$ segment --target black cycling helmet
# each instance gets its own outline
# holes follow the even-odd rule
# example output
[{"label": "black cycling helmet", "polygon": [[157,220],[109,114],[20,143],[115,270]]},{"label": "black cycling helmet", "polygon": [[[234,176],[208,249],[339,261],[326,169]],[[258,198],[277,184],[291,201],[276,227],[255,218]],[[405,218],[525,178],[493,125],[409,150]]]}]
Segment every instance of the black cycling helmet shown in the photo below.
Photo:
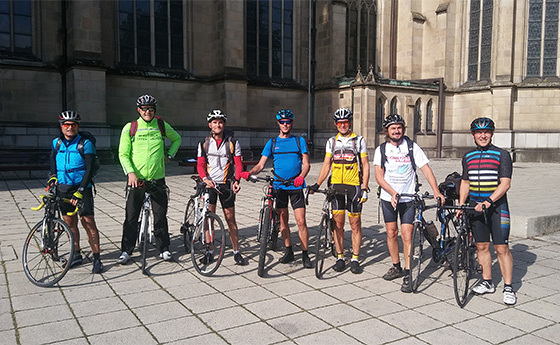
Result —
[{"label": "black cycling helmet", "polygon": [[76,112],[69,110],[62,112],[59,116],[59,123],[61,124],[67,121],[72,121],[76,123],[78,123],[82,120],[81,119],[80,115]]},{"label": "black cycling helmet", "polygon": [[405,122],[403,118],[398,114],[391,114],[387,116],[383,122],[383,127],[387,129],[390,125],[395,124],[400,124],[404,127],[405,126]]},{"label": "black cycling helmet", "polygon": [[137,99],[137,105],[138,107],[143,106],[156,106],[157,104],[157,99],[154,97],[150,95],[146,94],[141,96]]},{"label": "black cycling helmet", "polygon": [[494,131],[495,129],[495,125],[492,119],[485,117],[481,117],[472,121],[470,128],[471,132],[474,132],[475,130],[482,129],[488,129]]},{"label": "black cycling helmet", "polygon": [[207,115],[207,122],[211,122],[213,120],[217,119],[221,119],[225,122],[227,119],[227,117],[225,113],[218,109],[216,109],[212,111]]},{"label": "black cycling helmet", "polygon": [[346,108],[340,108],[336,110],[333,115],[333,119],[334,121],[338,121],[345,120],[352,121],[353,117],[353,115],[352,111]]},{"label": "black cycling helmet", "polygon": [[287,109],[281,109],[276,115],[277,122],[278,121],[284,119],[292,120],[292,121],[294,120],[294,116],[293,112]]}]

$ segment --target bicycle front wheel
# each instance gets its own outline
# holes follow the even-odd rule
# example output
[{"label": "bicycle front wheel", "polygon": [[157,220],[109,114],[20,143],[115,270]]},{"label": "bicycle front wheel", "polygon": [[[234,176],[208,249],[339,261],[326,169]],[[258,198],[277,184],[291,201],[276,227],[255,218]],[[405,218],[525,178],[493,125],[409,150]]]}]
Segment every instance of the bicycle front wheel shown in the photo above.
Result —
[{"label": "bicycle front wheel", "polygon": [[226,244],[226,233],[222,220],[215,214],[208,211],[201,225],[196,228],[191,243],[191,257],[194,267],[201,275],[208,276],[212,275],[218,268],[223,258]]},{"label": "bicycle front wheel", "polygon": [[22,260],[24,271],[28,279],[34,284],[38,286],[45,287],[52,286],[61,280],[70,268],[70,261],[74,255],[73,241],[73,237],[69,226],[63,221],[59,219],[53,219],[49,224],[41,222],[37,223],[31,230],[26,239],[23,247]]},{"label": "bicycle front wheel", "polygon": [[144,210],[142,216],[140,227],[140,235],[139,239],[141,248],[141,256],[142,264],[141,268],[143,274],[147,275],[146,267],[147,263],[146,261],[147,255],[147,250],[149,242],[148,234],[150,230],[150,214],[149,210]]},{"label": "bicycle front wheel", "polygon": [[260,242],[258,264],[258,276],[263,277],[264,273],[269,234],[271,229],[272,219],[272,209],[270,206],[266,206],[263,210],[263,216],[261,222],[259,226],[261,232],[260,235]]},{"label": "bicycle front wheel", "polygon": [[464,230],[457,236],[457,241],[455,246],[453,266],[453,281],[455,298],[458,305],[462,308],[466,303],[468,294],[470,274],[470,256],[469,245],[467,239],[467,235]]},{"label": "bicycle front wheel", "polygon": [[191,245],[194,231],[195,223],[195,199],[190,199],[187,204],[184,217],[184,222],[181,228],[181,232],[183,241],[185,248],[187,254],[191,252]]},{"label": "bicycle front wheel", "polygon": [[413,292],[416,292],[419,284],[420,278],[421,267],[423,255],[423,242],[422,225],[419,223],[415,223],[413,229],[410,248],[409,263],[410,287]]},{"label": "bicycle front wheel", "polygon": [[315,246],[315,274],[318,279],[321,279],[323,274],[324,260],[327,252],[331,244],[329,242],[328,234],[330,222],[329,216],[327,214],[323,214],[320,222],[319,229]]}]

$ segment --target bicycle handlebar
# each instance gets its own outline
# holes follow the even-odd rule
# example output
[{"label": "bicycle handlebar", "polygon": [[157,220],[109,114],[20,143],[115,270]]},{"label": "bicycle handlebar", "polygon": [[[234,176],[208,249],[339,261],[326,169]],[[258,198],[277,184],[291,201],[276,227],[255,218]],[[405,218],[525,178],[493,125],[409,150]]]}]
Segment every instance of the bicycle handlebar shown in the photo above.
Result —
[{"label": "bicycle handlebar", "polygon": [[[39,211],[40,210],[46,205],[45,200],[46,199],[51,199],[54,197],[51,195],[40,195],[41,200],[41,204],[40,205],[35,207],[31,207],[31,210],[35,211]],[[73,216],[77,214],[79,210],[80,204],[77,204],[74,210],[65,214],[68,216]],[[61,200],[66,203],[71,203],[71,199],[66,198],[62,198]]]},{"label": "bicycle handlebar", "polygon": [[258,181],[261,181],[271,183],[276,182],[280,182],[282,185],[287,186],[291,185],[293,183],[293,179],[285,180],[283,181],[277,178],[268,175],[264,177],[262,177],[255,175],[250,175],[248,179],[248,181],[255,183]]},{"label": "bicycle handlebar", "polygon": [[308,203],[309,195],[312,194],[316,193],[320,193],[326,195],[327,198],[331,198],[332,197],[336,194],[335,190],[331,188],[319,189],[315,191],[314,189],[313,192],[313,193],[310,192],[312,191],[309,185],[306,188],[305,197],[305,201],[306,205],[310,204]]}]

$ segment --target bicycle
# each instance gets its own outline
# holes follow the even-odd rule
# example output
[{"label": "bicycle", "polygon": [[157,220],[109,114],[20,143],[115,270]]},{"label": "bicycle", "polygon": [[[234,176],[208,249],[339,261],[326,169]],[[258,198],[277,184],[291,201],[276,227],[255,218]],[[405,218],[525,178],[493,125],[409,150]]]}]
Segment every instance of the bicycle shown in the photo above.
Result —
[{"label": "bicycle", "polygon": [[423,257],[424,234],[427,232],[427,222],[424,217],[423,212],[429,209],[438,207],[438,205],[425,205],[425,199],[433,199],[434,197],[427,192],[423,194],[416,193],[412,194],[400,194],[399,197],[409,197],[413,199],[413,206],[415,209],[415,218],[413,222],[413,229],[411,238],[411,242],[409,254],[409,285],[413,293],[416,292],[419,284],[419,279]]},{"label": "bicycle", "polygon": [[[226,233],[222,220],[214,213],[209,211],[209,189],[199,176],[195,175],[191,177],[196,183],[195,190],[195,194],[191,196],[187,204],[185,212],[184,222],[181,228],[183,239],[187,253],[191,253],[191,259],[195,268],[201,275],[208,276],[212,275],[218,268],[222,261],[224,255],[226,243]],[[217,188],[213,188],[219,193],[221,193]]]},{"label": "bicycle", "polygon": [[[257,232],[257,240],[259,243],[259,251],[258,268],[257,272],[260,277],[264,276],[266,253],[268,248],[274,250],[278,238],[280,222],[278,214],[276,210],[276,194],[274,190],[273,185],[276,180],[275,178],[270,176],[263,177],[253,176],[255,175],[249,177],[249,181],[255,183],[258,181],[268,182],[268,185],[264,187],[263,191],[265,195],[262,199],[262,205],[259,214],[259,222]],[[287,180],[282,183],[288,185],[292,182]]]},{"label": "bicycle", "polygon": [[[148,244],[153,244],[153,216],[151,202],[151,196],[147,189],[145,191],[142,206],[140,213],[139,230],[138,239],[138,243],[141,254],[141,262],[142,260],[141,269],[143,274],[146,275],[148,274],[146,269],[147,263],[147,252]],[[139,182],[139,188],[146,188],[146,181]]]},{"label": "bicycle", "polygon": [[[445,205],[440,207],[442,210],[450,210],[461,211],[461,216],[458,221],[458,233],[454,251],[452,270],[453,272],[453,281],[455,298],[458,305],[462,308],[465,306],[469,290],[469,279],[477,272],[479,267],[476,255],[476,246],[473,235],[470,221],[471,215],[475,207],[464,206],[457,206]],[[483,206],[483,214],[486,219],[485,209]]]},{"label": "bicycle", "polygon": [[[30,281],[35,285],[42,287],[46,287],[54,285],[62,279],[70,268],[70,262],[74,255],[73,235],[69,227],[61,218],[60,202],[70,203],[70,199],[62,198],[57,195],[57,187],[55,185],[46,189],[50,193],[46,195],[40,195],[41,205],[30,208],[35,211],[45,208],[44,217],[30,231],[24,243],[22,255],[22,262],[25,274]],[[74,216],[78,211],[78,205],[74,211],[67,213],[68,216]]]},{"label": "bicycle", "polygon": [[[330,251],[333,257],[337,257],[334,241],[334,229],[332,209],[332,202],[335,198],[335,190],[331,188],[314,191],[314,193],[320,193],[325,195],[325,199],[323,203],[322,210],[321,220],[319,224],[319,229],[315,246],[315,274],[318,279],[321,279],[323,274],[324,261],[326,253]],[[308,202],[309,191],[306,197],[306,205]]]}]

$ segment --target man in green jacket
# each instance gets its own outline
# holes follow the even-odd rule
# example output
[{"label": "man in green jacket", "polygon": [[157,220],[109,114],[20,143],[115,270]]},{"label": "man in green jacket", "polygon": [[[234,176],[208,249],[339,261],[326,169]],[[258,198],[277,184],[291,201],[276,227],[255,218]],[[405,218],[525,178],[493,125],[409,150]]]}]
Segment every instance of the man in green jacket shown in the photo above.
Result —
[{"label": "man in green jacket", "polygon": [[[123,264],[128,262],[135,246],[138,235],[138,220],[142,205],[145,191],[150,192],[154,219],[154,233],[156,240],[156,246],[160,252],[160,258],[166,261],[171,260],[171,254],[169,250],[170,239],[169,238],[167,218],[168,198],[168,189],[165,183],[165,160],[173,158],[177,152],[181,142],[180,135],[167,123],[160,118],[155,116],[157,100],[149,95],[142,95],[137,100],[137,110],[140,116],[137,120],[126,124],[121,133],[119,148],[119,160],[128,179],[126,199],[126,216],[123,226],[123,232],[121,244],[122,253],[116,263]],[[172,143],[166,154],[164,138],[168,138]]]}]

